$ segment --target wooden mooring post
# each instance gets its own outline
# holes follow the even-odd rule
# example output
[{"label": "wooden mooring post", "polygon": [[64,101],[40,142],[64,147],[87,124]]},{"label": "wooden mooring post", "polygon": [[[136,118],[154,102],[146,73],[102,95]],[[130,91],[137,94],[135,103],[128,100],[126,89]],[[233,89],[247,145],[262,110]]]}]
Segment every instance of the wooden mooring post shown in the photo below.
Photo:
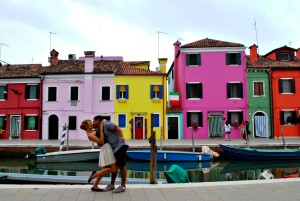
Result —
[{"label": "wooden mooring post", "polygon": [[154,130],[151,134],[151,137],[149,138],[150,148],[150,184],[157,184],[156,177],[157,161],[157,154],[156,137],[156,133]]}]

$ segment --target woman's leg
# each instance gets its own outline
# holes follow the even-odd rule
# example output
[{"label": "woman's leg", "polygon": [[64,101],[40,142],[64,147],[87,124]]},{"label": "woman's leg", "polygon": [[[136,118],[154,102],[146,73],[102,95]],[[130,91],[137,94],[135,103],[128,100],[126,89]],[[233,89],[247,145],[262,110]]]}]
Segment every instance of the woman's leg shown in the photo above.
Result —
[{"label": "woman's leg", "polygon": [[115,163],[108,166],[106,166],[100,171],[99,171],[96,173],[91,177],[92,179],[96,178],[96,180],[93,185],[94,188],[98,188],[98,185],[102,178],[105,174],[113,173],[117,172],[117,167]]}]

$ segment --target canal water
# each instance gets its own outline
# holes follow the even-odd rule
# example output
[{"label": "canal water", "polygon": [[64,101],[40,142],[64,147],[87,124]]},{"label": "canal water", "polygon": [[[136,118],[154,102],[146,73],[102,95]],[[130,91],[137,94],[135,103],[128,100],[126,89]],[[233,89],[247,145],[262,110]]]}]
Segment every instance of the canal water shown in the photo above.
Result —
[{"label": "canal water", "polygon": [[[244,161],[222,160],[215,160],[217,161],[201,162],[191,162],[157,163],[157,171],[156,178],[164,180],[164,172],[170,168],[172,164],[176,164],[186,170],[192,181],[193,182],[206,182],[229,181],[250,180],[254,180],[270,178],[284,178],[299,177],[300,161]],[[35,163],[29,159],[17,158],[12,159],[8,158],[0,158],[0,172],[5,173],[35,174],[44,175],[78,176],[89,176],[92,170],[99,170],[97,162],[81,163]],[[149,180],[150,176],[150,166],[149,162],[140,162],[128,160],[127,165],[127,177],[132,178],[145,179]]]}]

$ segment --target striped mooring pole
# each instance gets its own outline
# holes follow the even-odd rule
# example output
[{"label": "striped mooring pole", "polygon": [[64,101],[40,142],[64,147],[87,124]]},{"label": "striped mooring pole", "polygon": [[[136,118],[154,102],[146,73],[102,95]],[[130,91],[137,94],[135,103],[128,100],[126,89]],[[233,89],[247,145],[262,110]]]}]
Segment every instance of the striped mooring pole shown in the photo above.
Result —
[{"label": "striped mooring pole", "polygon": [[63,126],[62,136],[60,146],[60,150],[58,151],[63,151],[63,149],[65,137],[67,133],[67,128],[68,128],[66,124],[65,126]]}]

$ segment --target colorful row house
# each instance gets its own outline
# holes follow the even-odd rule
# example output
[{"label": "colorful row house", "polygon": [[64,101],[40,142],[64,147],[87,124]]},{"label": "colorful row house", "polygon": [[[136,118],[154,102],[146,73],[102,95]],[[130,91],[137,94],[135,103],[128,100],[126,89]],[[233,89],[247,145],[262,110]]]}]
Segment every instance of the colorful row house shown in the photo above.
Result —
[{"label": "colorful row house", "polygon": [[246,72],[246,58],[245,51],[246,47],[242,44],[215,40],[206,38],[202,40],[197,41],[181,46],[180,41],[174,42],[175,51],[174,58],[174,62],[168,72],[169,93],[172,97],[169,102],[170,108],[167,116],[172,115],[171,111],[177,108],[181,109],[182,114],[181,118],[182,124],[183,135],[178,135],[178,139],[190,139],[193,137],[196,139],[205,139],[219,137],[223,137],[223,126],[228,119],[233,128],[231,134],[232,138],[242,138],[238,127],[240,122],[248,119],[248,98]]}]

